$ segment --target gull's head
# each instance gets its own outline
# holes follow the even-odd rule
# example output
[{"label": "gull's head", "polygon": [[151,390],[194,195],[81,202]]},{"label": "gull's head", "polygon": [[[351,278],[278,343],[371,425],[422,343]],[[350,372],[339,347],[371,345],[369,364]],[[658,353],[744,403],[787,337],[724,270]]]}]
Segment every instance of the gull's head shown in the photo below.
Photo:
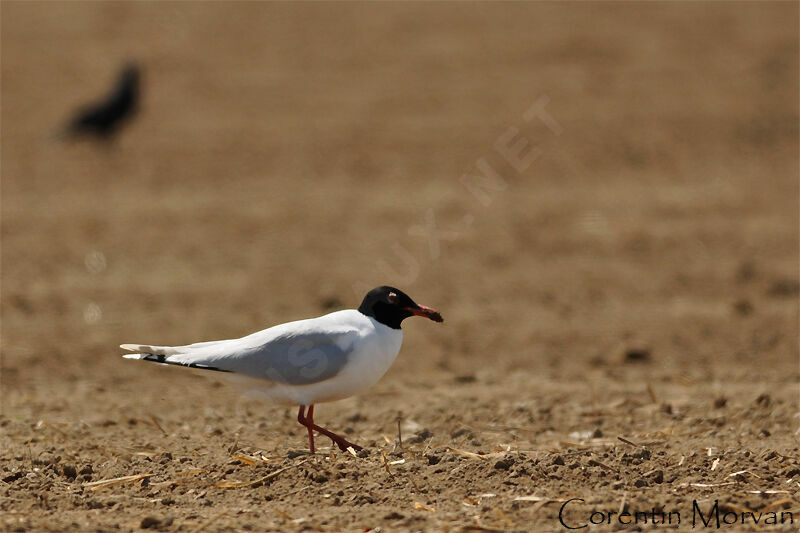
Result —
[{"label": "gull's head", "polygon": [[401,290],[388,286],[382,286],[371,290],[366,294],[358,310],[365,315],[373,318],[379,322],[394,329],[399,329],[403,320],[412,316],[421,316],[437,322],[444,322],[439,312],[432,308],[415,303],[410,297]]}]

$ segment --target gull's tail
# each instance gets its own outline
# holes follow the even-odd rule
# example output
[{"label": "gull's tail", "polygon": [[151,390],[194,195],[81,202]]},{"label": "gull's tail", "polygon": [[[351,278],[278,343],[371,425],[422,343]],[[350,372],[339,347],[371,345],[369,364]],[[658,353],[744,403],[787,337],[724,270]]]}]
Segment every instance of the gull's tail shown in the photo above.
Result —
[{"label": "gull's tail", "polygon": [[197,349],[217,344],[225,341],[209,341],[183,346],[155,346],[136,344],[126,344],[120,345],[120,348],[136,353],[126,354],[122,356],[127,359],[142,360],[167,365],[174,365],[207,370],[226,372],[230,371],[198,362],[192,360],[191,352]]}]

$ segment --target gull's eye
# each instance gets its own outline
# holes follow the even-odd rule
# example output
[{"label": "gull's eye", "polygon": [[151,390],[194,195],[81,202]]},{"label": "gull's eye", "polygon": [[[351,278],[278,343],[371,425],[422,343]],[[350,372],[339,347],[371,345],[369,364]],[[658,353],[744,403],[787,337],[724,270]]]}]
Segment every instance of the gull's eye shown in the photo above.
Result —
[{"label": "gull's eye", "polygon": [[387,297],[387,301],[390,303],[396,303],[397,299],[397,294],[391,291]]}]

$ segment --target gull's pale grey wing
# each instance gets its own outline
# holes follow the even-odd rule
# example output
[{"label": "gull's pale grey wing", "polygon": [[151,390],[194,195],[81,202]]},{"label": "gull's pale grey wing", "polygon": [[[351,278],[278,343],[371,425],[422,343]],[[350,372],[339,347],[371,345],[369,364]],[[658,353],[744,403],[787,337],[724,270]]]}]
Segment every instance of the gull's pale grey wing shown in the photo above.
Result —
[{"label": "gull's pale grey wing", "polygon": [[247,372],[251,376],[265,378],[274,382],[292,385],[306,385],[327,380],[337,375],[347,363],[354,343],[353,334],[341,334],[335,335],[311,332],[278,337],[264,345],[255,348],[247,358],[254,364],[255,373]]},{"label": "gull's pale grey wing", "polygon": [[237,373],[278,383],[292,385],[306,385],[321,382],[336,376],[347,363],[359,334],[355,329],[343,328],[338,331],[308,329],[279,333],[265,341],[254,343],[252,337],[210,344],[184,353],[167,356],[163,362],[201,368],[205,367]]}]

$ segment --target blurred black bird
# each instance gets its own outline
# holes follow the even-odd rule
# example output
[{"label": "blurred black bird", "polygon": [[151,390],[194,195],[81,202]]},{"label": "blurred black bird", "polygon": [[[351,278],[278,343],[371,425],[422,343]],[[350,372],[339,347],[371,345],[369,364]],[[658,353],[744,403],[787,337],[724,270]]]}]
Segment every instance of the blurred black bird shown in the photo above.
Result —
[{"label": "blurred black bird", "polygon": [[69,137],[88,135],[104,140],[110,140],[124,123],[136,114],[140,95],[140,69],[135,63],[128,63],[123,68],[113,89],[107,97],[101,101],[86,106],[79,110],[75,116],[62,133],[62,136]]}]

